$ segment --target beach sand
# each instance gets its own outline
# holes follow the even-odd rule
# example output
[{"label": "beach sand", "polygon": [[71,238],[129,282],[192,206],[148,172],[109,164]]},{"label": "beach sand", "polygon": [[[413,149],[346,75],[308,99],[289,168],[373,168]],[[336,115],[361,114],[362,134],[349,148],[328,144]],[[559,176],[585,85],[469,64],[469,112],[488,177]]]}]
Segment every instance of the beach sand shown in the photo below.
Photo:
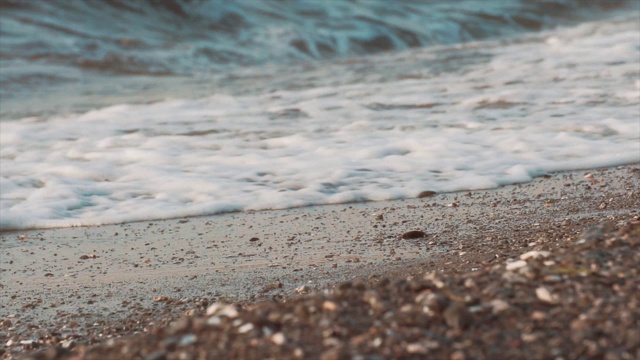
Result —
[{"label": "beach sand", "polygon": [[[639,304],[639,290],[640,164],[551,174],[523,184],[492,189],[441,194],[415,199],[320,206],[113,225],[0,233],[0,354],[5,358],[28,356],[43,358],[78,356],[88,358],[196,358],[199,354],[211,358],[363,358],[426,357],[465,359],[508,355],[513,359],[527,355],[526,348],[539,344],[540,350],[529,355],[545,358],[640,357]],[[570,338],[591,315],[582,312],[580,296],[593,290],[595,299],[602,295],[606,304],[618,304],[617,329],[622,337],[603,331]],[[576,265],[584,252],[597,250],[602,257]],[[543,251],[544,260],[519,259],[530,250]],[[574,309],[564,323],[556,313],[565,307]],[[598,273],[604,268],[615,268],[618,260],[625,266],[610,275]],[[550,337],[561,339],[557,346],[547,345]],[[485,324],[487,317],[496,323],[487,329]],[[562,296],[571,289],[573,302]]]}]

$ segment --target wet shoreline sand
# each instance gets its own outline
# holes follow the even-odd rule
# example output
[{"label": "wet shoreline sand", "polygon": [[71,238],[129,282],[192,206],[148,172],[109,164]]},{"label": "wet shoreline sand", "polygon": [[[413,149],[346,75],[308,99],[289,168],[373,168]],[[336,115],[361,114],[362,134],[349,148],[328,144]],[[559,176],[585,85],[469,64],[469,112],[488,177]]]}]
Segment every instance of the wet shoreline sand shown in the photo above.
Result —
[{"label": "wet shoreline sand", "polygon": [[[6,358],[32,353],[48,357],[61,356],[69,351],[95,358],[86,346],[137,333],[147,333],[147,348],[139,344],[120,358],[157,354],[161,358],[177,358],[181,351],[201,350],[198,340],[178,346],[166,346],[166,337],[193,335],[200,316],[209,309],[211,317],[217,317],[215,304],[237,303],[241,319],[254,313],[264,303],[272,312],[325,296],[320,308],[329,313],[342,306],[334,297],[344,282],[359,283],[352,289],[359,302],[366,296],[374,318],[389,313],[376,310],[376,296],[399,280],[435,272],[441,278],[425,280],[431,284],[470,279],[474,273],[489,276],[493,267],[501,268],[530,250],[563,252],[580,242],[589,227],[607,222],[606,237],[638,224],[640,204],[640,169],[638,164],[619,167],[558,173],[523,184],[491,190],[440,194],[419,199],[311,207],[287,210],[236,213],[207,217],[135,223],[94,227],[0,233],[0,305],[0,350]],[[296,334],[268,330],[257,331],[245,327],[264,353],[276,358],[307,357],[349,358],[367,349],[351,344],[352,333],[326,336],[334,340],[311,344],[300,338],[289,348],[285,347]],[[444,338],[434,343],[403,339],[387,357],[402,354],[419,357],[429,353],[452,357],[474,356],[465,346],[447,347]],[[210,352],[219,357],[255,357],[241,336],[228,341],[224,352]],[[441,325],[458,334],[462,345],[469,330],[455,319],[455,308],[450,316],[436,314],[434,319],[444,319]],[[462,315],[478,304],[466,303],[459,293],[443,298],[443,303],[462,303]],[[626,230],[629,235],[617,235],[637,248],[633,230]],[[224,320],[219,330],[214,326],[206,331],[227,331],[226,326],[238,329]],[[533,292],[532,299],[538,301],[546,295]],[[545,338],[531,334],[530,344]],[[149,344],[155,336],[159,339],[156,349]],[[548,302],[560,302],[551,291]],[[634,294],[617,300],[629,303]],[[117,341],[102,346],[120,348]],[[368,342],[378,343],[375,333]],[[434,284],[433,294],[440,296]],[[473,285],[466,288],[473,294]],[[631,339],[630,346],[639,346]],[[500,301],[493,304],[502,309]]]}]

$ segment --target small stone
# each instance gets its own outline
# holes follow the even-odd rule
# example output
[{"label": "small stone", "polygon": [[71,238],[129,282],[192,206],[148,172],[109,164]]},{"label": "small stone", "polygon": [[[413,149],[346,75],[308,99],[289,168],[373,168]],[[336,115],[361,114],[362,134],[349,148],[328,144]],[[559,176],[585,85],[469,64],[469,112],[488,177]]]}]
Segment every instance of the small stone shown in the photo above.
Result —
[{"label": "small stone", "polygon": [[221,316],[225,316],[231,318],[235,318],[240,315],[235,305],[226,305],[218,303],[214,303],[207,308],[206,314],[209,316],[216,315]]},{"label": "small stone", "polygon": [[208,317],[206,324],[210,326],[220,326],[222,323],[221,318],[217,316],[213,316],[209,318]]},{"label": "small stone", "polygon": [[259,238],[257,237],[253,237],[248,240],[251,242],[259,241]]},{"label": "small stone", "polygon": [[414,231],[409,231],[405,233],[402,235],[402,239],[416,239],[421,238],[426,236],[426,234],[422,231],[416,230],[412,230]]},{"label": "small stone", "polygon": [[295,291],[296,293],[301,294],[306,294],[310,292],[311,290],[308,286],[304,285],[301,286],[296,288]]},{"label": "small stone", "polygon": [[178,347],[182,347],[187,346],[194,344],[197,340],[197,336],[194,334],[189,334],[185,335],[181,338],[180,339],[178,343]]},{"label": "small stone", "polygon": [[220,310],[222,309],[223,305],[219,303],[214,303],[208,307],[205,314],[210,316],[215,314]]},{"label": "small stone", "polygon": [[261,293],[266,293],[274,290],[279,289],[283,287],[283,285],[281,282],[277,282],[277,283],[268,284],[259,291]]},{"label": "small stone", "polygon": [[434,191],[423,191],[418,194],[418,198],[425,198],[435,196],[437,193]]},{"label": "small stone", "polygon": [[534,311],[530,316],[532,320],[535,320],[540,321],[545,320],[547,316],[546,315],[544,312],[540,311]]},{"label": "small stone", "polygon": [[338,309],[338,305],[334,302],[330,301],[324,301],[322,306],[323,310],[330,311],[335,311]]},{"label": "small stone", "polygon": [[524,267],[527,266],[527,262],[523,260],[519,260],[507,264],[506,266],[506,270],[511,271],[519,269]]},{"label": "small stone", "polygon": [[520,256],[521,261],[522,260],[527,260],[531,258],[535,259],[540,258],[547,258],[551,253],[548,251],[540,251],[534,250],[525,253]]},{"label": "small stone", "polygon": [[550,275],[548,275],[543,278],[545,282],[559,282],[563,281],[563,280],[562,276],[554,274]]},{"label": "small stone", "polygon": [[251,323],[246,323],[238,328],[238,333],[245,333],[251,331],[254,327],[255,326]]},{"label": "small stone", "polygon": [[425,274],[424,279],[425,280],[429,281],[435,286],[439,289],[440,289],[446,286],[446,285],[438,276],[435,272],[432,272]]},{"label": "small stone", "polygon": [[286,341],[286,338],[284,334],[280,332],[277,333],[272,335],[271,337],[271,341],[275,344],[279,346],[283,345]]},{"label": "small stone", "polygon": [[411,343],[407,345],[406,349],[408,353],[415,354],[426,354],[427,352],[427,348],[421,344],[419,343]]},{"label": "small stone", "polygon": [[466,278],[464,282],[464,286],[467,288],[475,288],[477,286],[474,280],[470,278]]},{"label": "small stone", "polygon": [[536,290],[536,295],[538,298],[540,300],[547,303],[554,304],[558,302],[557,297],[554,296],[549,290],[544,287],[538,287]]},{"label": "small stone", "polygon": [[510,306],[509,303],[501,299],[495,299],[491,301],[490,302],[490,306],[491,304],[493,314],[497,314],[505,311],[509,309]]},{"label": "small stone", "polygon": [[220,316],[225,316],[232,319],[238,317],[239,313],[237,307],[234,305],[227,305],[217,314]]}]

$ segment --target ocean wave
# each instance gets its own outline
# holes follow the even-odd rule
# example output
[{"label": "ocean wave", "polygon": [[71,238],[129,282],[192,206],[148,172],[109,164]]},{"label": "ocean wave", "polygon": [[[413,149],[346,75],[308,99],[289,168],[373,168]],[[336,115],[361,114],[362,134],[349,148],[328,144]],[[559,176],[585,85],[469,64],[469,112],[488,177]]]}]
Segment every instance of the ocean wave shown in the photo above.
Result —
[{"label": "ocean wave", "polygon": [[[211,90],[206,97],[174,99],[134,105],[123,101],[77,114],[36,117],[0,122],[0,214],[0,230],[88,225],[212,214],[229,211],[286,208],[309,205],[416,197],[424,191],[444,192],[488,188],[526,181],[545,172],[640,162],[640,77],[637,14],[629,15],[533,34],[508,41],[494,40],[469,44],[416,49],[350,61],[318,63],[304,67],[261,67]],[[114,92],[124,97],[120,87]],[[194,91],[191,81],[186,88]]]},{"label": "ocean wave", "polygon": [[620,1],[549,0],[532,2],[523,0],[434,2],[401,1],[178,1],[125,1],[121,0],[60,2],[56,1],[5,1],[0,2],[0,25],[3,42],[0,57],[7,66],[17,62],[30,64],[64,66],[84,71],[103,72],[124,75],[146,75],[155,76],[182,75],[239,65],[255,65],[273,62],[289,62],[359,56],[418,47],[465,42],[551,28],[557,25],[599,16],[629,6],[630,2]]}]

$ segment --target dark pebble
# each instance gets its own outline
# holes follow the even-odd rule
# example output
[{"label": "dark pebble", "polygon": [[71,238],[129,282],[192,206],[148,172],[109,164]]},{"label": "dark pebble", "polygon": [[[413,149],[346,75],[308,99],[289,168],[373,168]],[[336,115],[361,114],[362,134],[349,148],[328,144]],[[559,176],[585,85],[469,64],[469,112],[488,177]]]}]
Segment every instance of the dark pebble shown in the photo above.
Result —
[{"label": "dark pebble", "polygon": [[413,230],[405,233],[402,235],[402,239],[416,239],[421,238],[426,236],[426,234],[422,231],[417,230]]},{"label": "dark pebble", "polygon": [[423,191],[418,194],[418,198],[423,198],[435,196],[437,193],[433,191]]}]

